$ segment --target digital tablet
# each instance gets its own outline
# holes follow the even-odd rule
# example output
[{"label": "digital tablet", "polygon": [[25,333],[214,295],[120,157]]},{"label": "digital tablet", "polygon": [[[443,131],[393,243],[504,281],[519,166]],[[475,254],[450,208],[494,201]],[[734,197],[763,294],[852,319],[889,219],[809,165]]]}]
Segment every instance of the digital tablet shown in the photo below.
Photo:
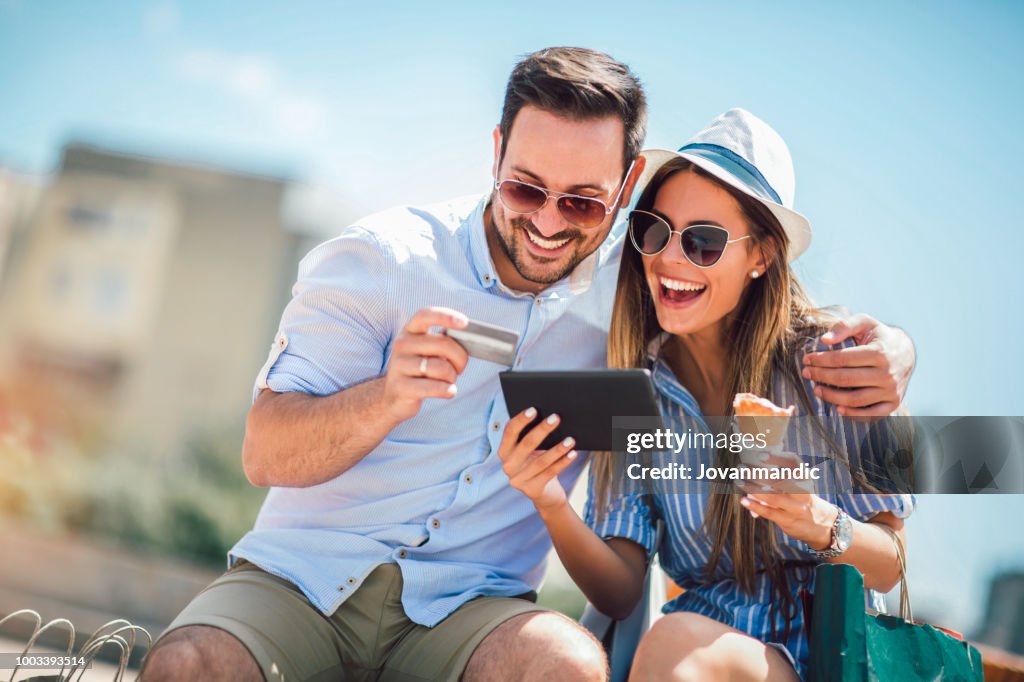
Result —
[{"label": "digital tablet", "polygon": [[613,418],[642,417],[645,425],[662,428],[662,421],[649,371],[644,369],[610,369],[587,371],[506,371],[498,374],[510,416],[514,416],[532,406],[538,410],[539,415],[533,424],[538,424],[549,415],[555,413],[562,418],[558,428],[545,440],[540,449],[548,449],[569,436],[576,439],[576,450],[613,450]]}]

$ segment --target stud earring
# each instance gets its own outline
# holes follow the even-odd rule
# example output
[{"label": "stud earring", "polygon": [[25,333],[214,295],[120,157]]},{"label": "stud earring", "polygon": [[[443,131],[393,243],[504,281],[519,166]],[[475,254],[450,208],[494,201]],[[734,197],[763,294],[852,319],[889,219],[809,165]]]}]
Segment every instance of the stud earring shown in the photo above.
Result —
[{"label": "stud earring", "polygon": [[753,270],[751,273],[751,278],[753,279],[757,279],[760,275],[760,274],[757,270]]}]

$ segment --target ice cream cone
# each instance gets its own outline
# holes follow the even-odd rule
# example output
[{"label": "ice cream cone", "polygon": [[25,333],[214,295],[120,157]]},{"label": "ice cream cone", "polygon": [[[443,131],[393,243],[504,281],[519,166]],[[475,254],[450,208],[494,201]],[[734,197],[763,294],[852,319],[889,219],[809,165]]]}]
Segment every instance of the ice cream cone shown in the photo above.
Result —
[{"label": "ice cream cone", "polygon": [[769,450],[778,449],[784,440],[790,417],[795,413],[795,407],[781,408],[770,401],[750,393],[740,393],[735,396],[733,406],[739,427],[743,433],[754,435],[762,434]]}]

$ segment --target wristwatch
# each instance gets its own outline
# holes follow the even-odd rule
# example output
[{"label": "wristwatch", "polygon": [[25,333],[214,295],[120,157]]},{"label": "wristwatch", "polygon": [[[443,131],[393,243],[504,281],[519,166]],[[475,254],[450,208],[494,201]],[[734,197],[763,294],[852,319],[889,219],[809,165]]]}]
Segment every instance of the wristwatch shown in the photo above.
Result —
[{"label": "wristwatch", "polygon": [[848,549],[852,540],[853,529],[851,520],[848,514],[840,508],[837,508],[838,513],[832,527],[832,540],[830,546],[823,550],[816,550],[805,544],[805,548],[814,558],[821,559],[827,559],[836,557],[840,555]]}]

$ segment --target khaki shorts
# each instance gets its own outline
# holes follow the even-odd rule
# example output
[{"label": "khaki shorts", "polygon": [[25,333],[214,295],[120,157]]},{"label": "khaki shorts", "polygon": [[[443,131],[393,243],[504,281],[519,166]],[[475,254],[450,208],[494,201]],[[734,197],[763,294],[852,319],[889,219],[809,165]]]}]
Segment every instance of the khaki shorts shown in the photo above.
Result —
[{"label": "khaki shorts", "polygon": [[249,562],[242,560],[208,586],[179,614],[162,636],[177,628],[192,625],[209,625],[225,630],[241,641],[255,658],[268,682],[375,680],[392,682],[459,679],[477,645],[494,629],[511,618],[524,613],[547,610],[534,604],[534,593],[515,598],[478,597],[468,602],[431,629],[413,622],[405,614],[401,603],[402,577],[398,565],[385,563],[377,567],[331,617],[325,617],[293,583],[268,573]]}]

